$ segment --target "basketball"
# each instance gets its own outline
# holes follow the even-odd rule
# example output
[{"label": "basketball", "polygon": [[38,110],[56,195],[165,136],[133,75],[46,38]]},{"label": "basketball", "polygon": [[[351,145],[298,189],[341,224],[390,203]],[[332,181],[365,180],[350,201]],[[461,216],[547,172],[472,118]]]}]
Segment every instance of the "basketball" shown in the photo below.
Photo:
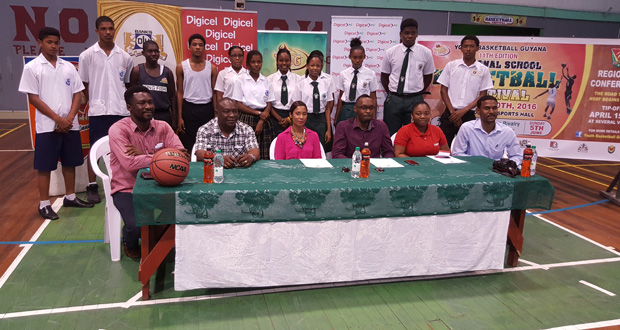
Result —
[{"label": "basketball", "polygon": [[186,157],[185,154],[178,150],[173,148],[165,148],[155,153],[150,164],[150,171],[154,180],[158,182],[160,185],[169,187],[179,185],[187,177],[189,170],[189,158]]}]

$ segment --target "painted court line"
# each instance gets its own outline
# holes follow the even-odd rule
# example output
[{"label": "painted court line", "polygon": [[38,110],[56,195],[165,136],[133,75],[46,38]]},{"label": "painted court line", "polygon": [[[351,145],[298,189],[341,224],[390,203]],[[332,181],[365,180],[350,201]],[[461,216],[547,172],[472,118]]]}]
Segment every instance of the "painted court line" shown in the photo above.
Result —
[{"label": "painted court line", "polygon": [[616,319],[614,320],[610,320],[597,322],[580,324],[576,325],[570,325],[553,328],[545,329],[548,330],[565,330],[567,329],[576,330],[574,329],[581,330],[599,328],[616,326],[620,325],[620,319]]},{"label": "painted court line", "polygon": [[533,215],[551,213],[562,211],[586,207],[589,206],[600,204],[607,202],[609,202],[609,200],[605,199],[594,202],[580,205],[578,205],[564,208],[558,209],[535,212],[528,213],[528,214]]},{"label": "painted court line", "polygon": [[526,260],[522,258],[519,258],[519,262],[521,262],[531,266],[539,267],[540,269],[549,270],[549,268],[533,262]]},{"label": "painted court line", "polygon": [[26,123],[24,123],[20,125],[19,126],[14,128],[10,130],[5,133],[1,134],[0,137],[1,138],[5,136],[22,127],[26,125]]},{"label": "painted court line", "polygon": [[580,170],[595,174],[599,176],[608,178],[613,179],[614,177],[600,173],[596,171],[594,171],[584,168],[580,168],[580,165],[574,165],[559,161],[555,159],[549,158],[548,159],[559,163],[563,165],[550,165],[556,167],[567,166],[579,169]]},{"label": "painted court line", "polygon": [[87,243],[101,243],[105,241],[103,239],[99,239],[97,240],[77,240],[55,241],[0,241],[0,245],[14,245],[18,244],[23,245],[35,245],[58,244],[64,244]]},{"label": "painted court line", "polygon": [[611,292],[593,284],[583,280],[581,280],[578,282],[594,289],[604,293],[610,296],[615,296],[615,294]]}]

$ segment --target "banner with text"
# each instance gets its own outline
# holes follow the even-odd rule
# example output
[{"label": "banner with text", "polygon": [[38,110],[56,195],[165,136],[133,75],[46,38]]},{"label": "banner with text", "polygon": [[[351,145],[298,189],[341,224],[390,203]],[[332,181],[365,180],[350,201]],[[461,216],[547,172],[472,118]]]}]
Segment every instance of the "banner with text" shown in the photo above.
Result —
[{"label": "banner with text", "polygon": [[[531,143],[537,146],[539,156],[607,160],[619,160],[616,150],[620,145],[620,42],[613,40],[506,37],[481,37],[481,44],[477,56],[478,60],[489,67],[495,88],[488,92],[499,99],[499,120],[514,129],[522,144]],[[438,116],[445,109],[440,97],[440,87],[436,81],[445,65],[450,61],[463,58],[460,49],[461,37],[451,36],[425,36],[417,38],[419,43],[431,49],[437,69],[431,89],[432,94],[426,99],[431,105],[434,116]]]},{"label": "banner with text", "polygon": [[383,118],[383,104],[385,97],[385,92],[383,87],[380,82],[381,65],[386,50],[400,42],[400,25],[402,17],[351,16],[350,16],[332,16],[331,37],[331,43],[330,72],[336,79],[342,70],[352,66],[349,59],[350,47],[350,42],[352,38],[360,37],[362,45],[365,49],[366,55],[363,65],[375,71],[379,85],[377,96],[378,107],[377,112],[377,118]]},{"label": "banner with text", "polygon": [[[261,72],[265,77],[277,71],[276,60],[277,51],[281,48],[287,48],[291,53],[291,72],[303,76],[305,75],[307,58],[313,50],[319,50],[326,55],[327,43],[327,32],[308,32],[286,31],[268,31],[262,30],[258,32],[257,40],[258,48],[263,56],[263,64]],[[326,71],[326,66],[325,64],[322,71]]]},{"label": "banner with text", "polygon": [[232,45],[237,45],[243,48],[246,54],[251,50],[256,49],[257,41],[257,13],[246,11],[234,11],[203,9],[182,9],[182,16],[183,54],[184,58],[189,58],[191,54],[187,46],[188,39],[192,34],[199,33],[206,39],[205,49],[206,47],[205,58],[214,64],[221,70],[231,65],[228,55],[228,50]]}]

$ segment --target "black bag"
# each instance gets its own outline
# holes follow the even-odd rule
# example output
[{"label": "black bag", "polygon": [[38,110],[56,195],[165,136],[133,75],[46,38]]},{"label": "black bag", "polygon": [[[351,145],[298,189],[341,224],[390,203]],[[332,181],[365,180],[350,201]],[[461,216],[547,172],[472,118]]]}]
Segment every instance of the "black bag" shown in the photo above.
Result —
[{"label": "black bag", "polygon": [[514,177],[519,174],[519,171],[517,165],[514,161],[507,158],[503,158],[501,159],[493,162],[493,171],[509,177]]}]

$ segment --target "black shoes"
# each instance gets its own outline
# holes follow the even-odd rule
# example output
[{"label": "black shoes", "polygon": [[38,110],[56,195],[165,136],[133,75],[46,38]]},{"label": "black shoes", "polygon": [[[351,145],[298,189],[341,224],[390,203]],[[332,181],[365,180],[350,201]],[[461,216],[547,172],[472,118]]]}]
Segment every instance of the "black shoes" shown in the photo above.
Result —
[{"label": "black shoes", "polygon": [[56,212],[55,213],[50,204],[46,206],[38,209],[39,211],[39,213],[44,219],[55,220],[59,219],[59,217]]},{"label": "black shoes", "polygon": [[71,207],[88,208],[92,208],[94,205],[92,203],[86,202],[76,197],[74,200],[70,200],[65,197],[63,200],[63,206],[66,207]]},{"label": "black shoes", "polygon": [[131,249],[124,243],[123,242],[124,253],[126,256],[134,260],[139,260],[141,257],[141,253],[140,248],[135,249]]},{"label": "black shoes", "polygon": [[98,185],[96,184],[89,184],[86,189],[86,193],[87,201],[90,203],[96,204],[101,202],[101,198],[98,192]]}]

